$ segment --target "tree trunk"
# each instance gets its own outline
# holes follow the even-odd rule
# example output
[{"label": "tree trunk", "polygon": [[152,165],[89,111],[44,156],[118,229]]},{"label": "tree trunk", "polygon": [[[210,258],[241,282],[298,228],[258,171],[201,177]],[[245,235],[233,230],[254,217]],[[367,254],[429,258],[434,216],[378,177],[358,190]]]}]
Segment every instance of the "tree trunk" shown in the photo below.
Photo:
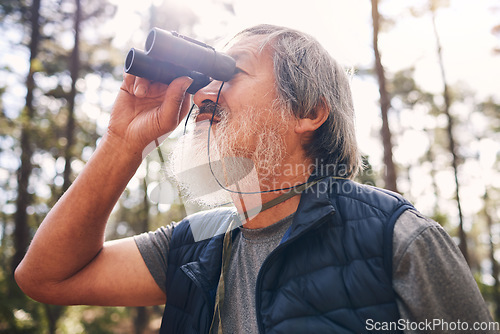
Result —
[{"label": "tree trunk", "polygon": [[373,34],[373,47],[375,58],[375,68],[379,84],[380,102],[382,121],[381,136],[384,150],[383,161],[386,167],[386,170],[384,174],[385,188],[397,192],[397,174],[394,162],[393,160],[391,132],[388,119],[388,113],[390,106],[390,99],[386,87],[386,81],[384,68],[381,62],[381,58],[378,46],[378,40],[380,17],[378,9],[378,0],[371,0],[372,6]]},{"label": "tree trunk", "polygon": [[484,202],[484,206],[483,213],[485,217],[487,224],[489,236],[489,242],[490,250],[489,254],[490,260],[492,264],[492,275],[494,279],[493,292],[492,296],[493,296],[495,306],[494,311],[494,318],[498,321],[500,318],[500,276],[499,278],[500,271],[499,264],[495,258],[495,246],[493,228],[493,220],[490,214],[490,205],[488,193],[488,190],[486,190],[483,198]]},{"label": "tree trunk", "polygon": [[148,328],[149,320],[149,312],[148,308],[144,307],[136,307],[135,310],[136,310],[136,314],[134,320],[134,326],[135,334],[141,334],[145,333],[146,329]]},{"label": "tree trunk", "polygon": [[[134,328],[136,334],[143,334],[148,327],[150,318],[150,313],[148,308],[144,307],[136,307],[136,314],[134,320]],[[139,218],[141,222],[140,231],[138,232],[145,232],[149,230],[149,215],[150,205],[149,200],[147,194],[147,181],[145,176],[143,182],[143,189],[144,193],[142,210],[140,212]]]},{"label": "tree trunk", "polygon": [[60,305],[54,305],[44,304],[46,314],[46,318],[48,322],[48,333],[51,334],[55,334],[57,331],[57,322],[65,310],[65,307]]},{"label": "tree trunk", "polygon": [[15,252],[11,262],[11,268],[13,272],[24,256],[30,241],[30,231],[28,221],[27,208],[31,203],[32,199],[28,189],[30,176],[32,171],[32,165],[31,160],[33,153],[33,143],[31,130],[35,113],[33,101],[35,85],[34,78],[34,74],[37,70],[36,59],[37,59],[40,39],[40,12],[39,14],[41,0],[33,0],[31,8],[31,38],[29,47],[30,51],[30,67],[26,82],[27,89],[26,98],[26,103],[21,115],[21,136],[20,140],[21,152],[21,161],[20,166],[17,172],[17,186],[18,190],[16,202],[14,241]]},{"label": "tree trunk", "polygon": [[447,83],[442,55],[442,48],[435,20],[435,8],[431,5],[432,22],[436,41],[436,47],[443,84],[443,95],[444,101],[443,112],[448,120],[447,128],[447,132],[449,143],[449,148],[452,158],[452,166],[454,174],[455,190],[455,197],[457,205],[459,218],[459,247],[468,264],[469,262],[469,258],[466,235],[463,224],[463,217],[460,198],[460,191],[458,177],[458,156],[456,150],[456,145],[453,133],[454,129],[454,120],[450,113],[451,101],[448,84]]},{"label": "tree trunk", "polygon": [[[426,159],[430,162],[431,166],[430,174],[431,178],[431,183],[436,199],[434,203],[433,211],[434,215],[436,215],[440,214],[440,210],[438,200],[440,197],[440,193],[436,180],[436,171],[435,164],[434,162],[435,158],[433,150],[433,145],[434,144],[430,143],[428,149],[426,153]],[[435,135],[433,132],[431,135],[431,130],[426,130],[427,137],[431,139],[431,142],[433,141],[434,141]]]},{"label": "tree trunk", "polygon": [[72,151],[74,143],[75,119],[74,115],[76,94],[76,83],[79,77],[80,62],[79,55],[80,26],[81,18],[81,5],[80,0],[75,0],[76,8],[74,24],[74,45],[71,56],[70,61],[71,89],[68,98],[68,116],[66,128],[66,139],[67,141],[65,151],[65,162],[64,175],[63,192],[65,192],[69,187],[71,183],[71,161],[73,157],[73,153]]}]

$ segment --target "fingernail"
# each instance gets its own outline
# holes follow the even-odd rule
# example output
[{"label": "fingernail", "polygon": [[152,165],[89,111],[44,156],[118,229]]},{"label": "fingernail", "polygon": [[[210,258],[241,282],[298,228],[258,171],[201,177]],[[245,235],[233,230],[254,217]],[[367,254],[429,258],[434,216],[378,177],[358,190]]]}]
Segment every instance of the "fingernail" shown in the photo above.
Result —
[{"label": "fingernail", "polygon": [[189,88],[189,86],[192,84],[193,80],[192,78],[187,78],[185,83],[184,83],[182,87],[184,92],[185,91]]}]

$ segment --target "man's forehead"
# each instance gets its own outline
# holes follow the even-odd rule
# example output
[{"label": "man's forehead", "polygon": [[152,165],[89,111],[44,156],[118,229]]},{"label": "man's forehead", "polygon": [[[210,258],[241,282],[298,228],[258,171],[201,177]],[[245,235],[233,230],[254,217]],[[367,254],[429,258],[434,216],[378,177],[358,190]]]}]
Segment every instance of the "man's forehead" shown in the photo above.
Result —
[{"label": "man's forehead", "polygon": [[248,58],[253,58],[257,59],[261,57],[265,50],[265,44],[266,38],[262,35],[245,35],[241,36],[238,36],[234,38],[226,45],[225,52],[237,60]]}]

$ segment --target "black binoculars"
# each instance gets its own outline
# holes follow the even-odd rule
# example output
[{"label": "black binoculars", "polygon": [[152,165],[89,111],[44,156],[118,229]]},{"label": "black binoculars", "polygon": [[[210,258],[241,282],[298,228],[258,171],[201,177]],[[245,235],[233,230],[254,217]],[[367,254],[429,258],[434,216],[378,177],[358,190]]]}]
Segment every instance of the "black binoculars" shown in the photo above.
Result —
[{"label": "black binoculars", "polygon": [[148,34],[145,45],[145,52],[137,49],[131,48],[126,56],[125,65],[125,72],[157,82],[168,84],[176,78],[183,76],[189,76],[194,80],[186,92],[192,94],[209,84],[213,80],[228,81],[232,78],[236,71],[236,63],[234,59],[228,55],[217,51],[213,47],[188,37],[179,34],[175,32],[166,31],[158,28],[153,28]]}]

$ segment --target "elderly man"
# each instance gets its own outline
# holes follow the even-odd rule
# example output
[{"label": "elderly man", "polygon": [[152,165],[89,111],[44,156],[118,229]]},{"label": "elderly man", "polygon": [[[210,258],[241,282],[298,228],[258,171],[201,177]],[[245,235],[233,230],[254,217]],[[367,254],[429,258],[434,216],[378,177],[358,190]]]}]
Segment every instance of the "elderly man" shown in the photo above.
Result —
[{"label": "elderly man", "polygon": [[[166,303],[161,333],[205,333],[210,332],[243,333],[360,333],[373,331],[390,332],[452,332],[490,322],[491,318],[467,265],[451,239],[438,224],[425,218],[409,203],[397,194],[355,183],[351,180],[360,168],[359,154],[354,133],[354,115],[348,80],[343,70],[313,38],[295,30],[267,25],[261,25],[242,31],[231,42],[226,52],[236,60],[238,73],[226,83],[214,81],[193,96],[197,107],[195,133],[174,150],[171,168],[188,194],[214,206],[222,203],[209,184],[216,184],[230,194],[237,210],[218,208],[192,215],[180,222],[133,238],[104,242],[104,230],[110,212],[143,158],[143,149],[156,139],[175,129],[188,112],[190,98],[185,92],[192,80],[186,77],[176,79],[168,86],[126,74],[112,112],[108,130],[84,170],[42,223],[23,261],[16,271],[17,282],[26,293],[39,301],[56,304],[131,305],[154,305]],[[197,166],[208,166],[202,178],[187,173],[196,160]],[[249,161],[252,166],[243,173],[231,159]],[[217,176],[211,166],[221,163],[223,172]],[[210,232],[201,237],[194,232],[200,230]]]}]

